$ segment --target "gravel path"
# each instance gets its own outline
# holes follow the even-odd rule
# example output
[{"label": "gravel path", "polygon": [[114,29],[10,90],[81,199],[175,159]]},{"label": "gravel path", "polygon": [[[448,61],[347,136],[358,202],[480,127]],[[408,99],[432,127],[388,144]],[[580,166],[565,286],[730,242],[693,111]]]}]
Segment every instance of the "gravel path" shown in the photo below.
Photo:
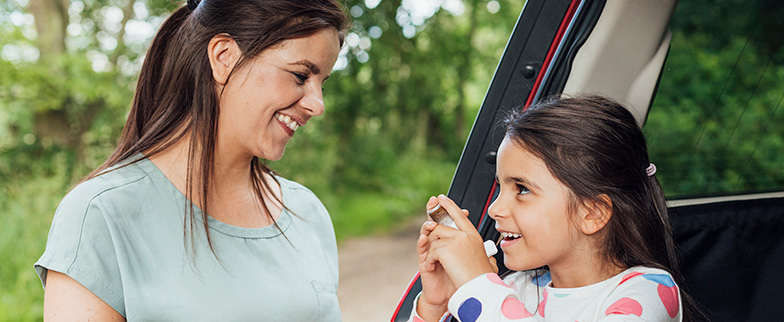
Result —
[{"label": "gravel path", "polygon": [[361,237],[343,241],[339,244],[340,282],[338,293],[342,314],[344,322],[362,322],[389,321],[403,293],[413,277],[418,270],[415,250],[415,246],[419,233],[419,229],[424,220],[414,219],[409,222],[401,230],[382,235]]}]

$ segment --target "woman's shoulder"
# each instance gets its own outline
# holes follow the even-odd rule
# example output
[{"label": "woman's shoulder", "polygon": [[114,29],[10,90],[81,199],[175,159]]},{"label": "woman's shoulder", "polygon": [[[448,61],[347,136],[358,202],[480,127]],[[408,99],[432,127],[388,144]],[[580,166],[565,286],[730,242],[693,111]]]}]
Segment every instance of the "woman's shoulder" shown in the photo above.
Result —
[{"label": "woman's shoulder", "polygon": [[281,190],[293,192],[307,195],[311,195],[315,197],[315,194],[308,188],[302,184],[293,180],[286,178],[276,174],[274,177],[279,184],[280,184]]},{"label": "woman's shoulder", "polygon": [[315,193],[301,183],[283,177],[278,175],[274,175],[276,180],[280,186],[282,197],[287,206],[293,203],[311,202],[321,204],[321,202]]},{"label": "woman's shoulder", "polygon": [[149,180],[144,180],[150,177],[149,172],[141,164],[147,160],[143,159],[136,162],[122,164],[111,168],[97,176],[80,183],[70,190],[62,200],[59,208],[68,207],[84,207],[99,201],[116,200],[125,200],[132,203],[143,193],[149,193]]}]

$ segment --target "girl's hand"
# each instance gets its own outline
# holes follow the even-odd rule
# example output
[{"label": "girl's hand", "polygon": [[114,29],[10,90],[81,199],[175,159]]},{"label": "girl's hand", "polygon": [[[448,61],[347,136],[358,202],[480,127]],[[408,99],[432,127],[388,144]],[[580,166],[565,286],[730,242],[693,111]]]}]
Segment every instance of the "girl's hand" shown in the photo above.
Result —
[{"label": "girl's hand", "polygon": [[432,221],[427,221],[422,226],[417,244],[417,251],[422,291],[417,304],[417,314],[426,321],[438,321],[447,310],[448,301],[456,289],[442,265],[438,263],[427,265],[428,250],[429,242],[428,237],[438,225]]},{"label": "girl's hand", "polygon": [[441,194],[438,199],[431,197],[427,205],[428,210],[440,203],[449,213],[460,230],[456,230],[450,227],[439,225],[432,221],[427,221],[422,227],[420,236],[417,242],[417,251],[419,263],[420,274],[423,290],[417,305],[417,313],[427,321],[437,321],[446,312],[449,299],[458,287],[478,276],[483,274],[497,271],[494,258],[486,256],[481,237],[467,218],[468,212],[459,208],[454,202]]},{"label": "girl's hand", "polygon": [[440,264],[449,276],[455,289],[482,274],[496,272],[494,259],[489,259],[485,251],[482,238],[466,216],[467,212],[463,211],[450,199],[443,195],[439,195],[437,202],[447,211],[459,229],[437,225],[427,236],[429,242],[424,267],[428,270],[435,270],[436,264]]}]

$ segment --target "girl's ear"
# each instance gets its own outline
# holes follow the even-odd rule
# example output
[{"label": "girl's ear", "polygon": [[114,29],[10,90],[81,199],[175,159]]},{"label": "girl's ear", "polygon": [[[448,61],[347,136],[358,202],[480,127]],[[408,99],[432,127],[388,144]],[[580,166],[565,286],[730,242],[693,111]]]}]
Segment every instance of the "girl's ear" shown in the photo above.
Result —
[{"label": "girl's ear", "polygon": [[587,235],[591,235],[601,230],[609,221],[612,216],[612,201],[607,194],[602,194],[598,196],[597,200],[593,200],[584,204],[582,210],[581,223],[580,227],[582,232]]},{"label": "girl's ear", "polygon": [[217,84],[221,85],[225,85],[232,70],[241,56],[241,52],[235,40],[225,33],[221,33],[213,37],[208,44],[207,52],[213,76]]}]

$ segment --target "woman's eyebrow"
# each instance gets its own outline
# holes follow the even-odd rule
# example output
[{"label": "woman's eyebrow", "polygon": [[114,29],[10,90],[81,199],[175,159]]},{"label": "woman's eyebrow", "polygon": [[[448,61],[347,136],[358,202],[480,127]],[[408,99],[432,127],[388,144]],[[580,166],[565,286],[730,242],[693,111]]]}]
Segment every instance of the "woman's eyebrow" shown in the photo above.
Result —
[{"label": "woman's eyebrow", "polygon": [[289,65],[300,65],[304,66],[309,69],[312,74],[318,75],[320,72],[320,70],[318,66],[310,61],[306,59],[302,59],[304,60],[296,61],[298,62],[289,63]]}]

